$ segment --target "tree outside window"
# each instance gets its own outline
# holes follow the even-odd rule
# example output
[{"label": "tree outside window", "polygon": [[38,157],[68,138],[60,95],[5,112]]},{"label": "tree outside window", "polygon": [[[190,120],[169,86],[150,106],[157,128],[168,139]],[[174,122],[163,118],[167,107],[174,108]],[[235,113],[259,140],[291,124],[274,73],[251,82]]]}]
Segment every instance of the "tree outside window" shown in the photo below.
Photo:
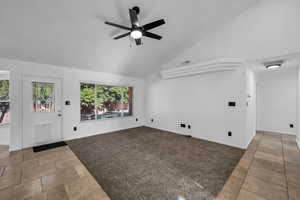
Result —
[{"label": "tree outside window", "polygon": [[132,87],[112,86],[92,84],[81,83],[81,121],[89,120],[109,118],[124,117],[132,115]]},{"label": "tree outside window", "polygon": [[0,80],[0,113],[1,111],[0,118],[0,125],[6,124],[10,123],[10,107],[9,90],[9,80]]}]

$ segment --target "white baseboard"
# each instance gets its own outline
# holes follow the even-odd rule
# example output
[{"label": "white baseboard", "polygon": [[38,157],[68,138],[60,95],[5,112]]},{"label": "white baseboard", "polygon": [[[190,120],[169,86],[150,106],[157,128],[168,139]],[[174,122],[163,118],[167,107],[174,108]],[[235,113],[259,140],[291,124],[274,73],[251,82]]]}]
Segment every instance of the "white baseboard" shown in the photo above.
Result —
[{"label": "white baseboard", "polygon": [[297,143],[299,150],[300,148],[300,141],[298,137],[296,140],[296,144]]},{"label": "white baseboard", "polygon": [[157,129],[169,132],[175,133],[181,135],[187,135],[178,131],[165,128],[156,126],[153,126],[149,124],[145,124],[144,126],[151,128]]},{"label": "white baseboard", "polygon": [[[233,144],[222,141],[214,140],[209,138],[203,137],[196,137],[191,134],[190,136],[197,139],[205,140],[211,142],[220,144],[229,146],[234,147],[241,149],[247,149],[247,147]],[[161,130],[177,134],[182,135],[187,135],[183,133],[176,130],[173,130],[157,126],[152,126],[148,124],[145,124],[144,126],[152,128]]]},{"label": "white baseboard", "polygon": [[250,144],[255,136],[255,133],[248,142],[247,140],[247,142],[244,148],[242,149],[247,149]]},{"label": "white baseboard", "polygon": [[258,129],[260,130],[255,130],[257,131],[269,133],[279,134],[290,135],[297,135],[295,133],[289,132],[283,132],[275,130],[268,130]]}]

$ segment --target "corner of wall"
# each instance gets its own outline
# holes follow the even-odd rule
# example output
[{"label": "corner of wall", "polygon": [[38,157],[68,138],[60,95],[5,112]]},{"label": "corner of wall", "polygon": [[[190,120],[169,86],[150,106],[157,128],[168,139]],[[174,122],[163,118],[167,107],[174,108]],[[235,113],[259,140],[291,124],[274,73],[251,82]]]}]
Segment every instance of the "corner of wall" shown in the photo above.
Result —
[{"label": "corner of wall", "polygon": [[245,113],[246,119],[246,128],[245,143],[244,147],[245,149],[248,147],[256,133],[256,82],[257,82],[255,73],[247,64],[245,67],[245,78],[246,76],[245,83],[246,81],[245,88],[245,100],[246,104],[245,109],[246,115]]},{"label": "corner of wall", "polygon": [[298,68],[297,84],[297,127],[296,140],[297,143],[299,148],[300,148],[300,64]]},{"label": "corner of wall", "polygon": [[13,72],[15,71],[10,71],[10,100],[11,120],[9,144],[9,151],[16,151],[22,149],[22,121],[21,117],[20,112],[22,112],[22,97],[22,91],[21,87],[22,83],[21,84],[22,77],[21,73]]},{"label": "corner of wall", "polygon": [[297,143],[299,150],[300,148],[300,142],[299,138],[300,137],[296,138],[296,143]]}]

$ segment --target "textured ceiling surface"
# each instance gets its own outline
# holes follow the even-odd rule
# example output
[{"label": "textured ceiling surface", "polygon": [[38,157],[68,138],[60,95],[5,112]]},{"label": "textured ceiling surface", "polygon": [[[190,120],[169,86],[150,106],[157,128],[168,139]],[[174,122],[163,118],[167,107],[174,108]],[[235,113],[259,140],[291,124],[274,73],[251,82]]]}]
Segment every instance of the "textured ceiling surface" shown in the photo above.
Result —
[{"label": "textured ceiling surface", "polygon": [[[256,0],[190,0],[186,1],[178,0],[147,0],[62,0],[28,0],[24,1],[12,0],[0,0],[0,57],[9,58],[40,63],[120,74],[138,77],[143,77],[158,70],[165,63],[174,58],[192,46],[196,41],[220,27],[245,10]],[[129,20],[128,9],[136,5],[141,8],[140,23],[145,24],[164,17],[167,24],[151,31],[163,36],[163,40],[159,41],[146,38],[143,40],[144,46],[135,46],[129,37],[116,41],[111,37],[125,32],[124,31],[105,25],[106,20],[130,26]]]}]

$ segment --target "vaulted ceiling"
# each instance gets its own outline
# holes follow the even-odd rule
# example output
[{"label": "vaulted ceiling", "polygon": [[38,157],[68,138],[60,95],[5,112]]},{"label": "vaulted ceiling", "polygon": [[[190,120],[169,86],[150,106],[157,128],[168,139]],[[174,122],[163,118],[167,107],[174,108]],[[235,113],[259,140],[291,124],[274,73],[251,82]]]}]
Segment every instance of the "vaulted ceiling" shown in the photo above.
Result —
[{"label": "vaulted ceiling", "polygon": [[[28,0],[24,1],[12,0],[0,0],[0,57],[3,57],[34,62],[91,70],[141,77],[158,70],[165,63],[175,58],[203,37],[210,34],[245,10],[258,0],[190,0],[186,1],[180,0],[86,0]],[[103,21],[107,20],[130,26],[129,20],[128,9],[136,5],[141,8],[140,21],[142,25],[158,19],[164,18],[167,24],[152,31],[163,36],[162,40],[143,39],[144,46],[137,46],[128,38],[115,41],[112,37],[124,32],[118,29],[105,25]]]}]

